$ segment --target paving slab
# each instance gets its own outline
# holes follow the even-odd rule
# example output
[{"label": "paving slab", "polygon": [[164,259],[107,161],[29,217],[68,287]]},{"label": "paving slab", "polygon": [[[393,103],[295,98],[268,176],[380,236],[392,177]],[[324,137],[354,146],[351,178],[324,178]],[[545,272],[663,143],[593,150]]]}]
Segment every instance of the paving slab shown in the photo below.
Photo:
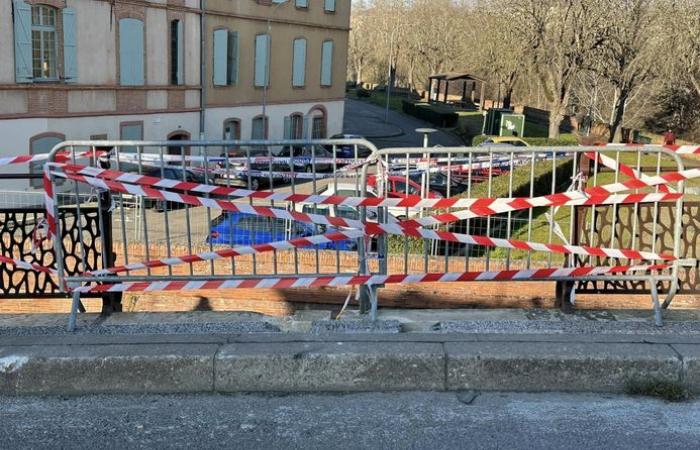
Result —
[{"label": "paving slab", "polygon": [[624,392],[631,381],[645,380],[680,381],[681,363],[676,353],[670,346],[661,344],[608,343],[564,343],[481,342],[477,343],[446,343],[446,382],[448,390],[467,390],[562,391]]},{"label": "paving slab", "polygon": [[218,346],[203,344],[155,344],[151,345],[107,345],[10,347],[0,348],[0,395],[75,395],[105,393],[123,394],[128,393],[168,393],[213,391],[213,359]]},{"label": "paving slab", "polygon": [[444,352],[441,344],[384,342],[380,343],[340,342],[256,344],[228,344],[217,353],[215,363],[215,389],[220,392],[249,392],[260,391],[287,392],[310,391],[385,391],[426,389],[431,390],[444,390]]}]

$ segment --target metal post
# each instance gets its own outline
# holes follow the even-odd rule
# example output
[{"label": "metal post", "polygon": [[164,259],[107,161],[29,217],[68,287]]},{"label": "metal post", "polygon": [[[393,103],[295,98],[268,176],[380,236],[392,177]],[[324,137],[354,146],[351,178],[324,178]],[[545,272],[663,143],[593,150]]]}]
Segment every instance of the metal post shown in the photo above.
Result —
[{"label": "metal post", "polygon": [[391,89],[393,77],[393,51],[394,29],[390,36],[389,59],[388,78],[387,82],[386,97],[385,124],[389,122],[389,115],[390,101]]},{"label": "metal post", "polygon": [[73,332],[76,328],[77,314],[80,303],[80,293],[75,290],[72,294],[71,312],[70,313],[68,327],[68,331]]},{"label": "metal post", "polygon": [[652,299],[654,310],[654,319],[656,327],[663,327],[662,309],[660,304],[659,299],[658,291],[656,281],[654,277],[650,277],[649,282],[651,291]]}]

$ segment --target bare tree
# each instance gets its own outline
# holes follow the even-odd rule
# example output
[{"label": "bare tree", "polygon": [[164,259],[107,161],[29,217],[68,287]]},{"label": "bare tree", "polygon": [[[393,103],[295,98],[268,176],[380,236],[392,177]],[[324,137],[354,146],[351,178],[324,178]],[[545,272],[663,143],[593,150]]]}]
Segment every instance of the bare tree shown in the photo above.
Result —
[{"label": "bare tree", "polygon": [[618,20],[608,21],[605,27],[606,42],[596,50],[591,66],[593,70],[610,82],[613,88],[613,105],[609,122],[610,132],[610,142],[614,141],[623,122],[626,109],[632,96],[651,76],[657,54],[659,34],[654,19],[656,11],[651,0],[617,0]]},{"label": "bare tree", "polygon": [[566,115],[572,88],[577,76],[588,65],[591,55],[607,40],[600,25],[606,20],[609,9],[609,2],[600,0],[523,0],[513,4],[515,15],[514,25],[519,36],[526,41],[527,47],[526,53],[541,83],[550,113],[549,128],[549,138],[559,138],[561,124]]},{"label": "bare tree", "polygon": [[477,56],[478,71],[483,75],[487,75],[498,82],[499,87],[503,87],[503,108],[510,108],[511,102],[518,77],[524,70],[524,61],[525,49],[524,40],[516,36],[513,24],[514,16],[511,10],[504,8],[500,8],[497,2],[483,8],[477,13],[474,22],[480,26],[471,28],[478,42],[472,47]]}]

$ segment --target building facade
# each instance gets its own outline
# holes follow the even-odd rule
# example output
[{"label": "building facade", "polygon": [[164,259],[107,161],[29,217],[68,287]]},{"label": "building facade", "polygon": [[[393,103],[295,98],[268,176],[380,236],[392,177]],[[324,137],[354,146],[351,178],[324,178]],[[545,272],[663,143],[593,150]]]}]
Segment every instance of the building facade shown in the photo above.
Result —
[{"label": "building facade", "polygon": [[47,152],[56,143],[66,139],[135,139],[164,140],[242,138],[325,137],[342,131],[346,62],[351,0],[0,0],[0,157]]},{"label": "building facade", "polygon": [[[205,133],[207,138],[279,138],[326,137],[342,132],[350,9],[350,0],[290,0],[283,2],[266,0],[206,0],[205,51]],[[267,121],[263,120],[263,97]]]}]

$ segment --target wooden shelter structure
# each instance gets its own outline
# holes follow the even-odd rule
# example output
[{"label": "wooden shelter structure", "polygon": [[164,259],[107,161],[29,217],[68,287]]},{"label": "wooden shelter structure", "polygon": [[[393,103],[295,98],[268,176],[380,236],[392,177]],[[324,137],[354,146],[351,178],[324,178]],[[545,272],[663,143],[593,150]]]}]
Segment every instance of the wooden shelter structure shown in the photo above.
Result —
[{"label": "wooden shelter structure", "polygon": [[[486,79],[464,72],[450,72],[446,73],[430,75],[429,80],[428,98],[430,102],[448,103],[448,98],[450,86],[461,82],[462,86],[461,104],[467,104],[469,100],[473,106],[476,101],[475,95],[477,82],[480,86],[479,105],[479,109],[483,111],[486,82]],[[437,85],[433,96],[433,85],[435,81]],[[467,96],[468,90],[471,95]],[[442,92],[442,102],[440,98]],[[444,82],[444,91],[442,88]]]}]

